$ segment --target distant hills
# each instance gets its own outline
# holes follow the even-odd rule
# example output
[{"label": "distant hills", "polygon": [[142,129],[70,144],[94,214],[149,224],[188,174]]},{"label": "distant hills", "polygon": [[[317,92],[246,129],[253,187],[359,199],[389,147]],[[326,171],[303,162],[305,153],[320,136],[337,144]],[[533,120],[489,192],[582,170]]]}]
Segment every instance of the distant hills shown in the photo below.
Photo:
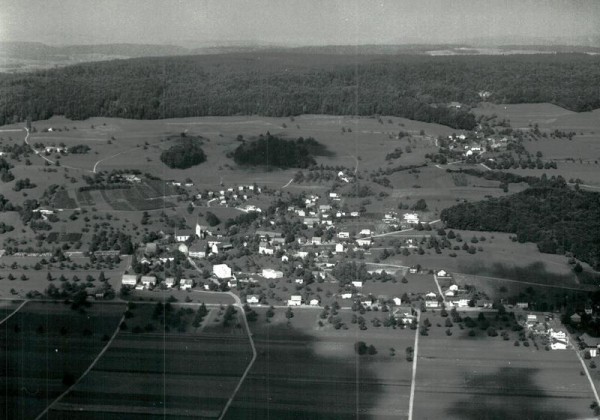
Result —
[{"label": "distant hills", "polygon": [[109,44],[87,45],[52,46],[37,42],[0,42],[0,72],[9,73],[25,72],[66,66],[79,63],[145,57],[221,54],[227,53],[264,51],[332,55],[396,55],[407,54],[430,55],[502,55],[525,54],[577,53],[600,54],[600,48],[588,46],[552,45],[544,44],[532,45],[472,46],[477,44],[448,44],[440,45],[418,44],[376,45],[342,45],[287,47],[244,42],[207,44],[198,47],[171,45],[145,44]]}]

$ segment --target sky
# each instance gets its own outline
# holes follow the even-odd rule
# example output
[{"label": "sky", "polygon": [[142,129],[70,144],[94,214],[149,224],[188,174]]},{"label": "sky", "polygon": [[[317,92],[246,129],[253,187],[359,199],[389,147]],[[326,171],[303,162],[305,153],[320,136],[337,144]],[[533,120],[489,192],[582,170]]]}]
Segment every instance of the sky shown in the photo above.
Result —
[{"label": "sky", "polygon": [[397,44],[418,43],[452,43],[501,39],[508,43],[529,43],[533,40],[571,40],[571,44],[589,43],[600,36],[600,0],[312,0],[0,0],[0,41],[30,41],[56,45],[121,43],[156,44],[173,44],[191,47],[227,43],[256,43],[292,46],[309,45]]}]

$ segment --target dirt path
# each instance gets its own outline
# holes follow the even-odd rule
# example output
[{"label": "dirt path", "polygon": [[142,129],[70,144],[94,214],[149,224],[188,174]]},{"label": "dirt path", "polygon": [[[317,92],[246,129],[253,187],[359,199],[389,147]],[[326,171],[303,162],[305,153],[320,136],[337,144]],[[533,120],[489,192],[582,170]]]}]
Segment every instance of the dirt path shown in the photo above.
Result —
[{"label": "dirt path", "polygon": [[29,300],[25,300],[17,308],[3,319],[0,321],[0,325],[2,324],[9,319],[19,311],[28,301]]},{"label": "dirt path", "polygon": [[76,385],[80,383],[83,378],[90,372],[98,361],[104,354],[108,349],[112,343],[115,339],[117,335],[120,330],[120,325],[125,321],[125,315],[123,315],[118,324],[113,334],[105,346],[96,357],[89,366],[86,370],[77,380],[73,385],[72,385],[52,402],[46,408],[40,415],[35,418],[38,420],[47,417],[49,412],[54,405],[68,394]]}]

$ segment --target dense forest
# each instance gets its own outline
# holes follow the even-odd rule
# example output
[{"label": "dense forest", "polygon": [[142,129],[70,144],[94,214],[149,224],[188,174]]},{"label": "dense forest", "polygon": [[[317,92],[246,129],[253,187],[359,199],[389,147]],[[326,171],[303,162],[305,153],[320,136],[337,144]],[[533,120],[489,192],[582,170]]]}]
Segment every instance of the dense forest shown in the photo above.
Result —
[{"label": "dense forest", "polygon": [[590,192],[550,183],[544,186],[537,186],[507,197],[494,198],[474,203],[462,203],[442,211],[441,218],[448,228],[471,230],[494,231],[514,233],[519,242],[535,242],[541,252],[561,254],[569,252],[575,257],[590,264],[595,270],[600,270],[600,193]]},{"label": "dense forest", "polygon": [[433,57],[414,55],[382,56],[305,54],[277,52],[144,58],[82,64],[27,74],[0,74],[0,125],[24,120],[29,116],[35,121],[59,114],[78,120],[98,116],[146,119],[198,116],[250,115],[285,116],[304,114],[366,115],[393,115],[465,129],[473,129],[476,118],[463,107],[459,109],[446,106],[453,101],[472,106],[480,100],[479,91],[491,92],[489,100],[498,103],[521,103],[550,102],[575,111],[586,111],[600,107],[600,57],[581,54]]},{"label": "dense forest", "polygon": [[200,146],[201,143],[198,140],[189,138],[182,138],[179,142],[161,153],[160,157],[161,161],[171,168],[182,169],[186,169],[204,162],[206,160],[206,156],[203,150]]},{"label": "dense forest", "polygon": [[237,147],[231,156],[238,165],[263,166],[282,168],[306,168],[316,163],[311,150],[322,150],[322,145],[312,138],[291,140],[284,140],[268,133],[265,135],[261,135],[257,140],[244,142]]}]

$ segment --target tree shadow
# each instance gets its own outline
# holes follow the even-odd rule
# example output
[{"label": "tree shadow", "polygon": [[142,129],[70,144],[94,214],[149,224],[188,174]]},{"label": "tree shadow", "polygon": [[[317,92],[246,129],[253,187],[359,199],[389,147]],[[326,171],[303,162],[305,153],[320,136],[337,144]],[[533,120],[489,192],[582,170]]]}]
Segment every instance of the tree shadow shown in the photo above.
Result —
[{"label": "tree shadow", "polygon": [[502,368],[491,374],[465,374],[465,387],[471,390],[469,399],[457,400],[452,406],[448,412],[451,418],[458,418],[468,420],[497,420],[512,419],[535,420],[562,420],[575,417],[573,413],[567,412],[560,404],[560,398],[550,404],[551,397],[532,380],[539,369],[529,368]]}]

